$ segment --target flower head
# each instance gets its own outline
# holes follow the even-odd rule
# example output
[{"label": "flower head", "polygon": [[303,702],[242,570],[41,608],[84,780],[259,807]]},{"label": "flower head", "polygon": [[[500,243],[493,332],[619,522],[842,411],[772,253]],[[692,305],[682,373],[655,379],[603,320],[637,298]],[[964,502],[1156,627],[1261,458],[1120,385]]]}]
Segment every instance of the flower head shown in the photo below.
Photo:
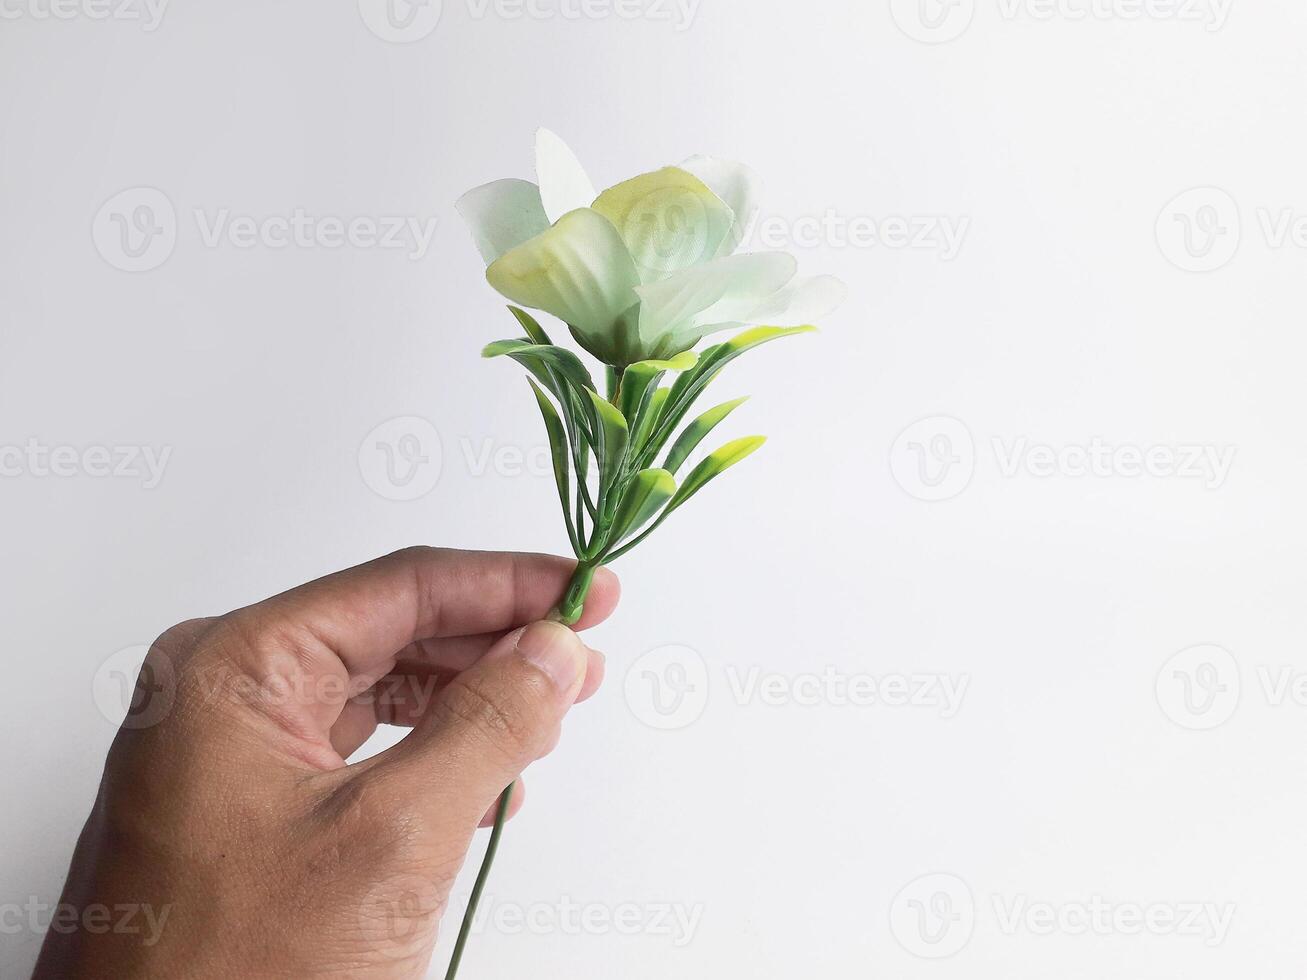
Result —
[{"label": "flower head", "polygon": [[797,260],[785,252],[735,253],[757,211],[758,180],[744,165],[700,156],[623,181],[597,194],[583,167],[561,138],[542,128],[535,137],[537,184],[510,177],[469,190],[457,204],[487,265],[487,281],[512,302],[552,314],[566,323],[579,344],[604,363],[620,368],[641,361],[674,357],[715,331],[755,324],[782,326],[805,324],[832,311],[844,299],[844,285],[832,276],[797,277]]}]

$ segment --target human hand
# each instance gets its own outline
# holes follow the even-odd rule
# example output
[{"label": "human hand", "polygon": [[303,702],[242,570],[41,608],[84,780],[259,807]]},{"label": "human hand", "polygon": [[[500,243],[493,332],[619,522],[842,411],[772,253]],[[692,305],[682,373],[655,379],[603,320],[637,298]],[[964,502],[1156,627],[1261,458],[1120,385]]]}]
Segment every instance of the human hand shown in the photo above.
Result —
[{"label": "human hand", "polygon": [[[163,634],[150,649],[137,691],[138,722],[153,720],[162,697],[168,708],[155,723],[132,728],[132,714],[111,747],[97,802],[79,841],[60,908],[136,908],[135,929],[90,929],[88,914],[72,929],[51,927],[34,978],[415,977],[425,973],[442,913],[476,827],[491,822],[496,800],[529,763],[553,750],[569,706],[593,693],[603,677],[603,658],[558,623],[542,622],[567,585],[575,563],[555,557],[414,548],[332,575],[227,615],[182,623]],[[611,571],[599,571],[578,630],[605,620],[617,603],[619,587]],[[361,763],[345,764],[381,722],[413,727],[397,745]],[[522,805],[521,785],[515,783],[510,814]]]}]

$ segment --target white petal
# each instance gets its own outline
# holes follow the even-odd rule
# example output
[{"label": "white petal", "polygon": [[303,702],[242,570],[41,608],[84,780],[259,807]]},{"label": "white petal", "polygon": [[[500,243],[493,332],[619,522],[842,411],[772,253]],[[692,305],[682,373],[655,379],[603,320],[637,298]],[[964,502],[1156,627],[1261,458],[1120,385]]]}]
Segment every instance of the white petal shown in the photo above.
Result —
[{"label": "white petal", "polygon": [[734,218],[731,209],[697,177],[677,167],[665,168],[629,179],[606,190],[595,200],[593,207],[611,221],[621,234],[645,282],[655,282],[686,268],[712,260],[720,254],[723,242],[729,238]]},{"label": "white petal", "polygon": [[793,326],[809,324],[831,313],[843,303],[847,296],[847,288],[843,282],[834,276],[823,275],[797,279],[756,307],[741,319],[746,323],[773,326]]},{"label": "white petal", "polygon": [[543,208],[538,187],[528,181],[517,179],[505,179],[492,182],[470,190],[457,201],[455,207],[468,225],[478,249],[488,266],[503,254],[546,230],[550,224]]},{"label": "white petal", "polygon": [[692,346],[702,336],[701,325],[743,319],[794,278],[797,266],[796,260],[786,252],[761,252],[728,256],[684,270],[659,282],[636,289],[641,299],[640,334],[642,343],[663,353],[670,345],[682,350]]},{"label": "white petal", "polygon": [[640,282],[631,258],[615,228],[605,218],[588,208],[570,212],[543,233],[503,255],[487,269],[487,280],[497,291],[517,304],[554,314],[577,331],[600,342],[610,333],[621,314],[639,300],[633,289]]},{"label": "white petal", "polygon": [[755,218],[761,193],[761,181],[752,169],[742,164],[701,155],[696,155],[686,160],[681,167],[699,178],[731,209],[735,216],[729,239],[723,243],[721,254],[729,254],[739,247]]},{"label": "white petal", "polygon": [[596,199],[596,191],[578,158],[561,138],[549,130],[542,128],[536,132],[535,149],[536,172],[544,210],[550,223],[555,222],[564,215],[576,209],[589,207]]}]

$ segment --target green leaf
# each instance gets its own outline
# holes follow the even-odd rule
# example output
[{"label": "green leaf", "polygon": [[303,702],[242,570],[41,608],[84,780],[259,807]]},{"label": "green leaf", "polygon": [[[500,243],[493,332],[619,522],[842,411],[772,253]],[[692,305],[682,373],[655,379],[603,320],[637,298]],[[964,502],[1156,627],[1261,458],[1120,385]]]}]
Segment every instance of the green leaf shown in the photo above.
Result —
[{"label": "green leaf", "polygon": [[631,534],[639,530],[676,491],[676,483],[672,474],[663,469],[646,469],[637,474],[627,490],[614,519],[611,543],[615,545]]},{"label": "green leaf", "polygon": [[692,351],[685,351],[668,360],[647,360],[634,363],[626,368],[622,377],[619,408],[628,421],[637,421],[640,413],[647,404],[651,391],[667,371],[683,372],[693,368],[698,359],[698,354]]},{"label": "green leaf", "polygon": [[775,339],[815,331],[815,327],[806,325],[786,328],[766,326],[752,328],[743,332],[730,340],[705,349],[693,369],[682,374],[673,385],[666,410],[657,430],[649,445],[654,452],[665,443],[703,389],[730,361],[747,351]]},{"label": "green leaf", "polygon": [[594,390],[595,385],[588,371],[578,357],[570,351],[557,346],[533,343],[527,340],[502,340],[487,345],[482,352],[482,357],[489,358],[506,355],[529,367],[552,368],[576,388]]},{"label": "green leaf", "polygon": [[684,503],[710,481],[730,467],[744,459],[758,449],[767,440],[762,436],[751,436],[735,440],[724,445],[705,458],[691,471],[668,504],[663,516],[670,513]]},{"label": "green leaf", "polygon": [[579,554],[580,546],[570,514],[569,485],[569,446],[562,422],[554,406],[541,389],[534,381],[528,378],[545,423],[550,445],[552,463],[561,504],[568,527],[568,531],[574,548]]},{"label": "green leaf", "polygon": [[719,474],[745,458],[759,448],[766,441],[764,436],[752,436],[735,440],[722,446],[699,463],[672,496],[655,521],[641,533],[605,556],[604,561],[616,560],[639,544],[666,520],[668,516]]},{"label": "green leaf", "polygon": [[510,304],[508,308],[533,342],[538,345],[548,345],[552,346],[552,342],[548,335],[538,322],[529,312]]},{"label": "green leaf", "polygon": [[627,422],[617,408],[595,391],[590,390],[589,394],[594,408],[597,421],[597,437],[598,443],[595,447],[600,467],[600,494],[602,499],[606,490],[611,487],[624,462],[629,435]]},{"label": "green leaf", "polygon": [[714,407],[696,418],[680,435],[669,451],[663,467],[674,475],[693,451],[712,429],[731,413],[736,408],[747,400],[747,396]]},{"label": "green leaf", "polygon": [[644,408],[639,415],[636,430],[632,440],[632,452],[641,452],[661,414],[671,391],[669,387],[661,387],[653,390]]}]

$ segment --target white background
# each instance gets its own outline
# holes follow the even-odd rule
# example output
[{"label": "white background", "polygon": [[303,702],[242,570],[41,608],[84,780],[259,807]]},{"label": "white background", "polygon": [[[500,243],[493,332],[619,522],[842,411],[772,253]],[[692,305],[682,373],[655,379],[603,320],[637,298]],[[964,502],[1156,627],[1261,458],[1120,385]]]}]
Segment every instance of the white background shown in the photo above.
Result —
[{"label": "white background", "polygon": [[[468,977],[1299,978],[1306,949],[1304,707],[1277,685],[1305,669],[1303,289],[1307,252],[1283,224],[1307,210],[1305,11],[1299,0],[988,2],[701,0],[687,21],[669,5],[542,0],[518,18],[504,1],[448,0],[387,42],[383,8],[343,1],[173,3],[156,26],[73,7],[71,20],[45,18],[46,0],[6,0],[0,27],[0,445],[170,449],[162,478],[39,472],[10,451],[0,490],[3,628],[0,906],[54,901],[110,739],[105,662],[186,617],[215,613],[407,544],[565,550],[550,478],[515,461],[544,441],[520,368],[477,359],[482,343],[516,334],[451,206],[460,191],[497,176],[530,176],[531,132],[544,123],[570,140],[600,186],[698,151],[748,161],[767,181],[764,214],[809,271],[840,274],[851,298],[818,334],[753,352],[716,383],[718,399],[754,394],[722,431],[769,434],[770,443],[620,564],[625,601],[592,641],[610,654],[610,682],[571,718],[561,749],[530,772],[531,802],[509,831],[490,888],[492,908],[639,907],[644,930],[484,927],[463,968]],[[314,216],[437,219],[429,249],[207,244],[203,231],[222,216],[287,217],[299,208]],[[939,704],[857,704],[799,678],[827,672],[863,684],[919,674],[967,686],[952,716]],[[429,494],[389,500],[376,439],[416,435]],[[133,273],[113,222],[153,198],[115,196],[141,186],[162,192],[154,244]],[[1191,447],[1235,455],[1225,477],[1133,468],[1129,452]],[[1184,919],[1189,902],[1234,907],[1226,933],[1130,929],[1131,908]],[[958,253],[896,239],[894,219],[967,228]],[[12,926],[0,934],[0,976],[24,976],[41,936]],[[689,941],[652,924],[661,903],[701,916]],[[755,667],[809,704],[741,693]],[[1095,441],[1127,452],[1085,472],[1075,453]],[[1083,931],[1075,911],[1099,898],[1119,917]],[[442,972],[456,908],[432,967]],[[1037,906],[1061,913],[1046,936]]]}]

